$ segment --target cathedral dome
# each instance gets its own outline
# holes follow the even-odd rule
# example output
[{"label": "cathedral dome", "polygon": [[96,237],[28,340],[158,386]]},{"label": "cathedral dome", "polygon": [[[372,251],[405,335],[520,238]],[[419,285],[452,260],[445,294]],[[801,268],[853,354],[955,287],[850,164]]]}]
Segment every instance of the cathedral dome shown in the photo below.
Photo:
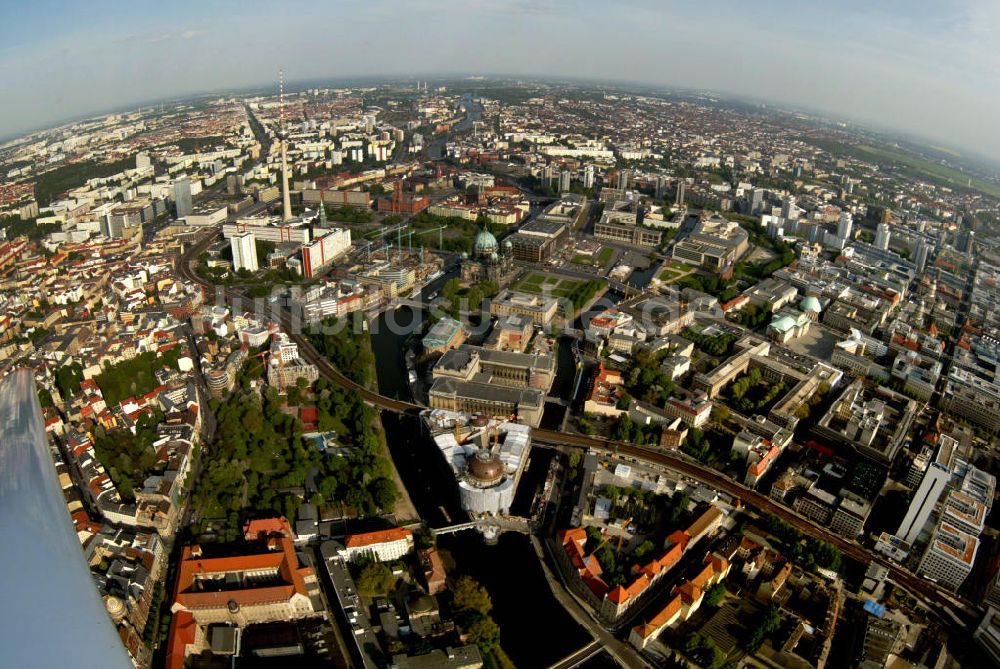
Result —
[{"label": "cathedral dome", "polygon": [[494,235],[484,228],[476,236],[473,247],[473,256],[478,257],[488,257],[497,252],[499,245]]}]

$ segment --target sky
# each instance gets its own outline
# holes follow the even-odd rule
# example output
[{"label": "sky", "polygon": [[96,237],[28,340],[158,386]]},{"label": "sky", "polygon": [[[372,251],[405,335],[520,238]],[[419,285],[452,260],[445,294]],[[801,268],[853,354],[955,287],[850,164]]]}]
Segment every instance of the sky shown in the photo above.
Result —
[{"label": "sky", "polygon": [[282,67],[289,81],[374,75],[483,74],[593,78],[699,89],[809,109],[931,139],[936,143],[1000,160],[1000,0],[711,0],[344,0],[275,2],[198,0],[110,2],[106,1],[0,0],[0,137],[139,102],[205,92],[268,84]]}]

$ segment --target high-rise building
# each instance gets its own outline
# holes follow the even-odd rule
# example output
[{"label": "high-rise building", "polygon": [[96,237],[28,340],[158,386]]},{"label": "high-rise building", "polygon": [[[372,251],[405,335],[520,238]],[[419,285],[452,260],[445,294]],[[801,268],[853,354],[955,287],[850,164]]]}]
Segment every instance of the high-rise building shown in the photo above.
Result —
[{"label": "high-rise building", "polygon": [[932,462],[925,473],[921,482],[895,535],[907,544],[912,545],[924,527],[942,493],[950,481],[951,471],[940,463]]},{"label": "high-rise building", "polygon": [[956,250],[962,253],[970,253],[974,244],[975,232],[971,230],[963,230],[958,233],[955,246]]},{"label": "high-rise building", "polygon": [[876,235],[874,243],[875,247],[881,250],[888,250],[890,238],[890,229],[888,223],[879,223],[876,228]]},{"label": "high-rise building", "polygon": [[140,152],[136,154],[136,170],[144,170],[150,168],[152,164],[150,156],[148,152]]},{"label": "high-rise building", "polygon": [[657,175],[656,179],[656,183],[654,197],[659,200],[664,198],[666,193],[667,185],[667,179],[665,175]]},{"label": "high-rise building", "polygon": [[685,183],[683,180],[679,180],[677,185],[676,194],[675,204],[679,207],[684,206],[685,196]]},{"label": "high-rise building", "polygon": [[979,544],[979,539],[949,524],[946,520],[942,520],[936,529],[918,568],[918,574],[936,582],[940,585],[953,591],[958,590],[972,569]]},{"label": "high-rise building", "polygon": [[841,239],[849,239],[852,237],[853,227],[853,217],[851,213],[846,211],[840,213],[838,222],[837,237]]},{"label": "high-rise building", "polygon": [[555,176],[555,168],[551,165],[546,165],[541,170],[540,175],[541,185],[544,189],[550,187]]},{"label": "high-rise building", "polygon": [[560,172],[559,181],[559,189],[560,193],[564,193],[569,191],[571,187],[571,173],[568,169],[564,169]]},{"label": "high-rise building", "polygon": [[917,241],[914,252],[914,262],[918,273],[921,273],[925,271],[929,253],[929,247],[922,238]]},{"label": "high-rise building", "polygon": [[593,165],[588,165],[584,168],[583,179],[583,186],[586,188],[593,188],[595,181],[595,169]]},{"label": "high-rise building", "polygon": [[781,217],[787,219],[797,218],[796,198],[792,195],[787,195],[782,199]]},{"label": "high-rise building", "polygon": [[764,189],[760,188],[755,188],[751,190],[749,198],[749,215],[756,215],[760,213],[763,207]]},{"label": "high-rise building", "polygon": [[191,189],[191,183],[187,177],[182,177],[174,182],[174,196],[176,215],[177,218],[183,218],[188,216],[193,212],[193,207]]},{"label": "high-rise building", "polygon": [[618,175],[617,184],[617,190],[623,192],[627,190],[629,186],[630,178],[630,170],[621,170]]},{"label": "high-rise building", "polygon": [[242,175],[228,174],[226,181],[226,189],[228,194],[233,195],[243,194],[244,188],[244,179]]},{"label": "high-rise building", "polygon": [[245,269],[251,272],[255,272],[259,269],[255,241],[253,235],[249,232],[244,232],[230,237],[233,262],[233,266],[235,270]]}]

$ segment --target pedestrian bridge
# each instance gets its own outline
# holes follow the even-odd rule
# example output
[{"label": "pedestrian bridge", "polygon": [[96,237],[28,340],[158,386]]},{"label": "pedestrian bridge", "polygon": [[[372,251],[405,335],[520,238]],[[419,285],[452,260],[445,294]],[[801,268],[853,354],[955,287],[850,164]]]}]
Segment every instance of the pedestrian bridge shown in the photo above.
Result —
[{"label": "pedestrian bridge", "polygon": [[431,528],[432,535],[436,536],[455,533],[471,529],[479,531],[487,536],[494,535],[504,532],[516,532],[528,535],[532,534],[536,523],[526,518],[518,516],[502,516],[500,517],[483,517],[464,523],[460,523],[440,528]]}]

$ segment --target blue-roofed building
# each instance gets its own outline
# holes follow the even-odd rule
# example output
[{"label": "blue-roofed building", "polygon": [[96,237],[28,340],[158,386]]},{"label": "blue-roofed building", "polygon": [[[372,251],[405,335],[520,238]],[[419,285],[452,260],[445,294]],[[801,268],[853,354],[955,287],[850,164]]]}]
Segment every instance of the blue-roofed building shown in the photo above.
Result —
[{"label": "blue-roofed building", "polygon": [[886,609],[884,606],[871,599],[865,601],[863,606],[864,610],[879,618],[885,617]]}]

